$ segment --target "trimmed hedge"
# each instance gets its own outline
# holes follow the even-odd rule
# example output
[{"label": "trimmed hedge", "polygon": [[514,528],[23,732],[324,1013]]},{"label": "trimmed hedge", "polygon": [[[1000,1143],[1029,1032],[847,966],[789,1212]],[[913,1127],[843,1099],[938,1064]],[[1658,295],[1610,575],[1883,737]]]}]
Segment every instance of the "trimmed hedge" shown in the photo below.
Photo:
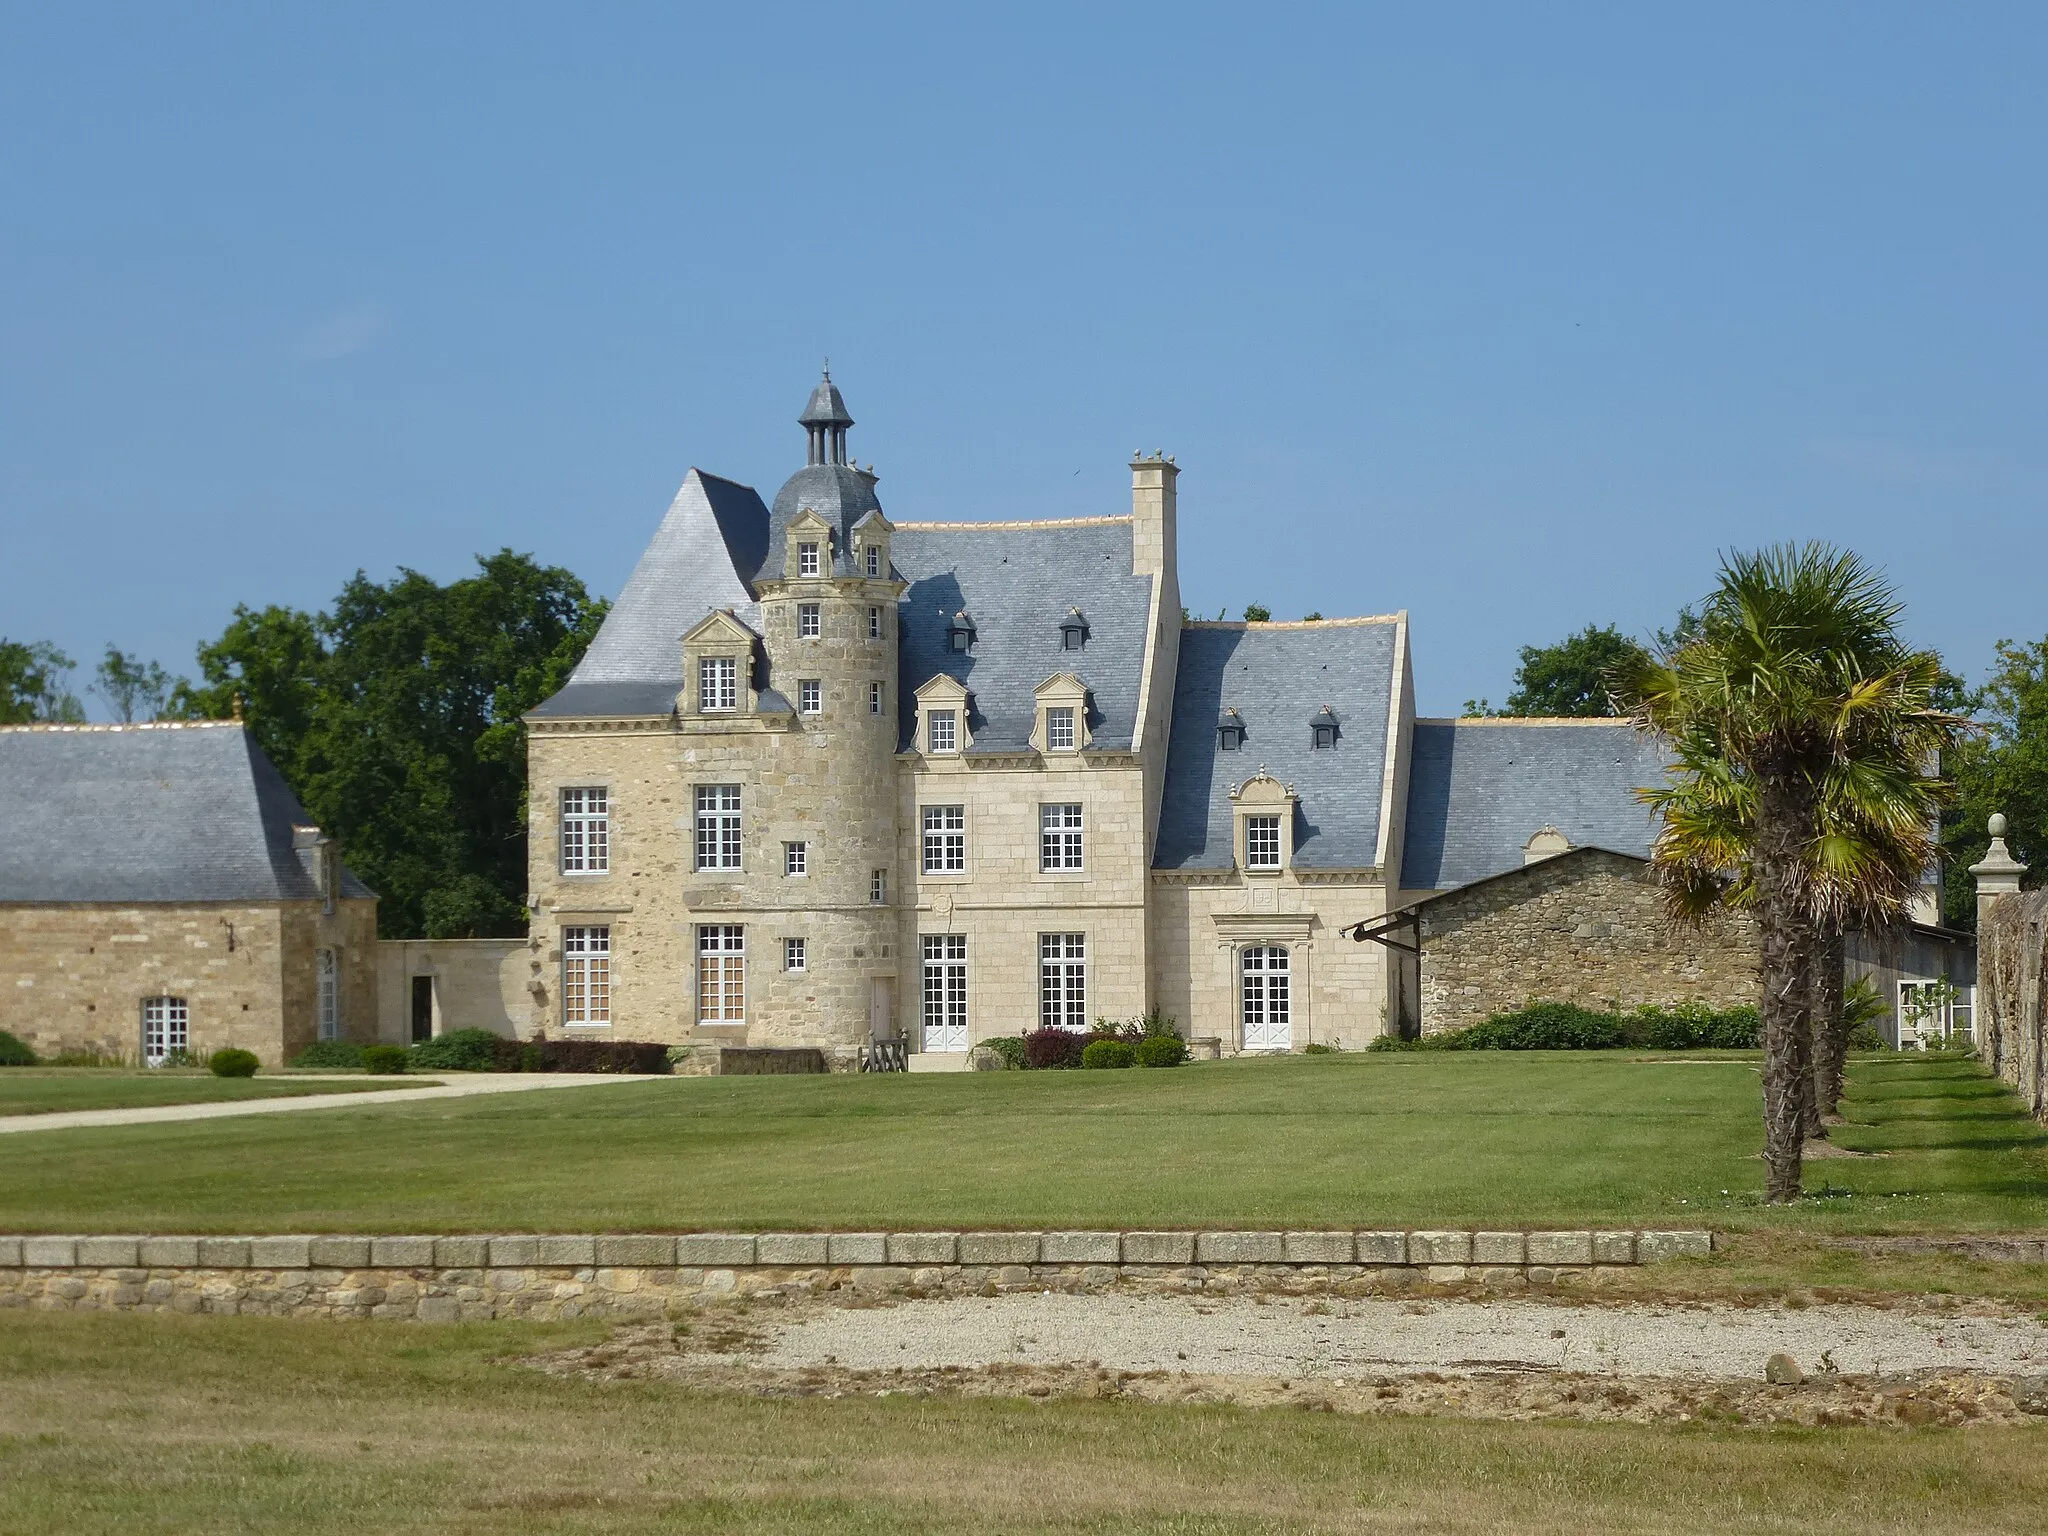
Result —
[{"label": "trimmed hedge", "polygon": [[1085,1036],[1057,1028],[1036,1030],[1023,1037],[1026,1050],[1026,1067],[1036,1070],[1079,1068],[1083,1052],[1090,1040]]},{"label": "trimmed hedge", "polygon": [[1187,1044],[1177,1033],[1148,1035],[1134,1048],[1136,1065],[1147,1068],[1175,1067],[1186,1061],[1188,1054]]},{"label": "trimmed hedge", "polygon": [[352,1069],[362,1067],[364,1047],[356,1042],[337,1040],[326,1040],[310,1045],[291,1061],[291,1066],[301,1068]]},{"label": "trimmed hedge", "polygon": [[668,1044],[617,1040],[558,1039],[511,1040],[481,1029],[452,1031],[411,1047],[410,1058],[414,1070],[455,1071],[598,1073],[666,1076],[671,1070]]},{"label": "trimmed hedge", "polygon": [[1124,1040],[1115,1038],[1100,1038],[1089,1041],[1081,1052],[1081,1066],[1085,1069],[1113,1069],[1130,1068],[1136,1064],[1136,1046]]},{"label": "trimmed hedge", "polygon": [[1630,1014],[1608,1013],[1565,1003],[1539,1002],[1459,1031],[1407,1040],[1386,1036],[1376,1039],[1369,1048],[1381,1051],[1471,1050],[1720,1049],[1756,1049],[1758,1045],[1758,1013],[1752,1006],[1719,1011],[1689,1003],[1670,1010],[1648,1006]]},{"label": "trimmed hedge", "polygon": [[1008,1070],[1022,1070],[1028,1066],[1027,1048],[1024,1036],[1012,1037],[994,1037],[978,1042],[983,1046],[996,1052],[1003,1060]]},{"label": "trimmed hedge", "polygon": [[229,1047],[215,1051],[208,1060],[208,1068],[214,1076],[225,1078],[246,1078],[254,1076],[260,1064],[259,1058],[252,1052],[245,1049]]},{"label": "trimmed hedge", "polygon": [[394,1044],[376,1044],[363,1047],[360,1053],[360,1061],[364,1070],[373,1075],[395,1075],[405,1073],[411,1061],[411,1055],[407,1047]]},{"label": "trimmed hedge", "polygon": [[0,1029],[0,1067],[28,1067],[38,1065],[38,1057],[32,1048],[11,1033]]},{"label": "trimmed hedge", "polygon": [[[447,1071],[487,1071],[502,1070],[497,1066],[500,1037],[487,1030],[478,1028],[452,1031],[410,1046],[410,1061],[415,1069]],[[505,1070],[519,1070],[516,1066]]]}]

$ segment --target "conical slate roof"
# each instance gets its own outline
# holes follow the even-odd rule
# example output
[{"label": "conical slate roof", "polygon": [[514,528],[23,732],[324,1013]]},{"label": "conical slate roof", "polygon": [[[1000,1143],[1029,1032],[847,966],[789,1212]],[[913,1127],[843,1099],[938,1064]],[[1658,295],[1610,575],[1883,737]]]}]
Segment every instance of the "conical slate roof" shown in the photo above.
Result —
[{"label": "conical slate roof", "polygon": [[825,426],[850,427],[854,422],[837,387],[832,382],[828,371],[812,393],[798,423],[806,427]]}]

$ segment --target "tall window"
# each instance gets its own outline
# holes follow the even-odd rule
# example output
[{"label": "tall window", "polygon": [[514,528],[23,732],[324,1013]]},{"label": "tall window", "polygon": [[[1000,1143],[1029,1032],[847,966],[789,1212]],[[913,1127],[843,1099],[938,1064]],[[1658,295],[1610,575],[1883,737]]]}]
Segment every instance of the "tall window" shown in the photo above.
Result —
[{"label": "tall window", "polygon": [[734,657],[706,657],[700,659],[699,676],[699,707],[701,712],[729,712],[737,709],[737,663]]},{"label": "tall window", "polygon": [[879,715],[883,713],[884,690],[882,682],[877,681],[871,681],[868,686],[868,699],[870,714]]},{"label": "tall window", "polygon": [[562,929],[563,978],[562,988],[564,1024],[575,1025],[609,1025],[611,1021],[609,964],[610,948],[609,926],[573,926]]},{"label": "tall window", "polygon": [[791,972],[804,972],[807,968],[807,948],[806,939],[802,937],[786,937],[783,941],[783,950],[784,970]]},{"label": "tall window", "polygon": [[1246,818],[1246,867],[1250,869],[1279,869],[1281,865],[1280,844],[1280,818],[1276,816],[1252,816]]},{"label": "tall window", "polygon": [[720,870],[737,870],[741,868],[740,789],[739,785],[699,785],[696,790],[696,868],[701,871]]},{"label": "tall window", "polygon": [[820,563],[819,544],[813,542],[799,544],[799,577],[817,577],[820,573]]},{"label": "tall window", "polygon": [[1047,804],[1041,806],[1041,869],[1046,872],[1081,870],[1083,865],[1082,805],[1076,804]]},{"label": "tall window", "polygon": [[962,935],[926,935],[923,939],[923,1049],[927,1051],[965,1051],[968,1047],[966,937]]},{"label": "tall window", "polygon": [[340,1020],[337,953],[333,948],[318,948],[316,952],[316,992],[318,1037],[322,1040],[336,1040],[340,1034]]},{"label": "tall window", "polygon": [[927,720],[928,750],[933,753],[950,753],[957,750],[957,720],[955,710],[933,710],[928,713]]},{"label": "tall window", "polygon": [[865,550],[865,574],[871,578],[879,577],[881,571],[880,550],[878,545],[868,545]]},{"label": "tall window", "polygon": [[744,927],[740,925],[700,925],[698,929],[698,1018],[701,1023],[732,1023],[745,1022],[745,966]]},{"label": "tall window", "polygon": [[888,901],[888,872],[886,868],[879,868],[871,871],[869,900],[871,905],[886,905]]},{"label": "tall window", "polygon": [[800,841],[783,843],[785,870],[785,876],[803,876],[807,874],[807,843]]},{"label": "tall window", "polygon": [[1085,935],[1078,933],[1049,933],[1040,935],[1041,961],[1040,972],[1041,1026],[1084,1033],[1088,1027],[1085,944]]},{"label": "tall window", "polygon": [[178,997],[162,996],[146,999],[143,1004],[143,1056],[146,1064],[153,1067],[163,1065],[168,1058],[189,1052],[189,1014],[186,1000]]},{"label": "tall window", "polygon": [[601,787],[570,787],[560,791],[560,864],[562,873],[603,873],[608,871],[608,791]]},{"label": "tall window", "polygon": [[964,806],[927,806],[923,808],[923,868],[926,873],[963,872],[965,867],[965,829]]},{"label": "tall window", "polygon": [[798,637],[803,638],[818,638],[821,634],[821,605],[817,603],[799,603],[798,608]]},{"label": "tall window", "polygon": [[1075,747],[1075,712],[1073,708],[1064,706],[1047,708],[1047,748],[1052,751],[1072,751]]},{"label": "tall window", "polygon": [[822,680],[814,679],[799,680],[799,714],[816,715],[822,712]]},{"label": "tall window", "polygon": [[1291,1045],[1289,952],[1282,946],[1250,946],[1242,952],[1242,1045],[1245,1050],[1287,1049]]},{"label": "tall window", "polygon": [[882,610],[879,606],[870,606],[868,610],[868,637],[872,640],[878,640],[882,638],[881,620]]}]

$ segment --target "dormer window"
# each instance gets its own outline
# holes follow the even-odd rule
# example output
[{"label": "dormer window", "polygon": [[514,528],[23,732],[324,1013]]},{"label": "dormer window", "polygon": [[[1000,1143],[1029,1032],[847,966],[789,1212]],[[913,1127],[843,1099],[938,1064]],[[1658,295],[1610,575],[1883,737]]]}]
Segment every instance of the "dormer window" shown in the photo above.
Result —
[{"label": "dormer window", "polygon": [[817,577],[820,573],[820,546],[814,542],[805,542],[798,545],[798,573],[800,577]]},{"label": "dormer window", "polygon": [[1312,745],[1315,750],[1333,749],[1336,745],[1338,730],[1337,720],[1330,706],[1326,705],[1311,719]]},{"label": "dormer window", "polygon": [[870,578],[878,578],[881,574],[881,554],[879,546],[871,544],[866,547],[864,554],[865,575]]},{"label": "dormer window", "polygon": [[1047,749],[1051,751],[1073,751],[1075,747],[1075,710],[1070,706],[1048,707],[1046,714],[1046,727]]},{"label": "dormer window", "polygon": [[955,653],[967,653],[973,644],[976,634],[972,621],[963,610],[954,615],[948,626],[948,648]]},{"label": "dormer window", "polygon": [[735,711],[737,707],[737,660],[732,657],[704,657],[699,662],[699,710],[706,713]]},{"label": "dormer window", "polygon": [[1235,708],[1225,711],[1218,723],[1218,750],[1234,752],[1242,748],[1247,733],[1244,723]]},{"label": "dormer window", "polygon": [[1088,624],[1078,608],[1070,608],[1068,615],[1060,622],[1061,644],[1063,651],[1079,651],[1084,649],[1088,634]]},{"label": "dormer window", "polygon": [[928,752],[935,754],[949,754],[957,751],[957,713],[950,708],[928,711],[927,718]]}]

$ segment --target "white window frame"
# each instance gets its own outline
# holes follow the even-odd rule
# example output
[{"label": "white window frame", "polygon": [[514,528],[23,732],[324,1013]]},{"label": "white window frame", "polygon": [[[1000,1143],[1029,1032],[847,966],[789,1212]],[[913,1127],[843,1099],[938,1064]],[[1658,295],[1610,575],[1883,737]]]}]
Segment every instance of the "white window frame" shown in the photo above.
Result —
[{"label": "white window frame", "polygon": [[924,874],[935,875],[964,873],[966,868],[966,822],[964,805],[929,805],[922,807],[922,866]]},{"label": "white window frame", "polygon": [[868,578],[878,578],[881,574],[881,551],[878,545],[870,544],[865,547],[865,573]]},{"label": "white window frame", "polygon": [[958,752],[958,712],[949,708],[928,710],[926,714],[927,734],[927,750],[934,755],[952,755]]},{"label": "white window frame", "polygon": [[559,834],[560,872],[564,874],[603,874],[609,872],[609,790],[602,786],[566,786],[559,790]]},{"label": "white window frame", "polygon": [[1041,836],[1041,873],[1077,872],[1084,869],[1084,815],[1082,803],[1041,803],[1040,810]]},{"label": "white window frame", "polygon": [[[1252,945],[1240,951],[1240,1043],[1243,1050],[1291,1048],[1291,955],[1286,945]],[[1253,1031],[1261,1033],[1261,1043],[1253,1044]]]},{"label": "white window frame", "polygon": [[561,929],[563,1024],[572,1027],[609,1027],[612,1021],[610,960],[611,954],[611,929],[604,925],[575,925]]},{"label": "white window frame", "polygon": [[967,941],[963,934],[924,935],[922,941],[922,998],[923,1032],[921,1043],[923,1050],[966,1050],[971,1041],[968,1001]]},{"label": "white window frame", "polygon": [[699,713],[730,713],[738,710],[738,659],[730,656],[706,656],[699,660]]},{"label": "white window frame", "polygon": [[1040,1026],[1084,1034],[1088,1029],[1086,936],[1082,933],[1041,933],[1040,938]]},{"label": "white window frame", "polygon": [[316,1017],[318,1038],[324,1042],[341,1038],[341,1022],[338,951],[330,947],[316,948]]},{"label": "white window frame", "polygon": [[145,1065],[160,1068],[173,1053],[190,1051],[190,1015],[187,999],[166,995],[144,999],[142,1006],[142,1054]]},{"label": "white window frame", "polygon": [[818,679],[800,679],[798,685],[798,712],[802,715],[817,715],[822,713],[822,681]]},{"label": "white window frame", "polygon": [[1076,712],[1073,706],[1048,706],[1046,713],[1046,732],[1047,750],[1061,752],[1076,750]]},{"label": "white window frame", "polygon": [[792,973],[802,973],[807,971],[807,947],[806,938],[799,936],[792,936],[783,938],[783,970]]},{"label": "white window frame", "polygon": [[872,715],[881,715],[884,711],[884,684],[879,681],[871,681],[868,686],[868,694],[869,710]]},{"label": "white window frame", "polygon": [[745,930],[743,925],[712,924],[697,926],[697,1017],[699,1024],[724,1025],[745,1023]]},{"label": "white window frame", "polygon": [[804,578],[814,578],[820,576],[820,546],[815,542],[801,542],[798,546],[798,576]]},{"label": "white window frame", "polygon": [[695,867],[698,872],[735,871],[742,869],[741,786],[736,784],[696,785],[695,792],[696,822]]},{"label": "white window frame", "polygon": [[871,870],[869,894],[869,905],[883,906],[888,904],[888,871],[885,867]]},{"label": "white window frame", "polygon": [[783,846],[784,876],[789,877],[799,877],[808,875],[807,843],[803,841],[784,841]]},{"label": "white window frame", "polygon": [[797,630],[798,638],[820,638],[822,633],[822,613],[821,604],[814,602],[804,602],[797,605]]},{"label": "white window frame", "polygon": [[1281,817],[1276,815],[1248,815],[1244,818],[1245,832],[1245,866],[1248,870],[1277,871],[1282,868]]},{"label": "white window frame", "polygon": [[871,640],[880,640],[882,636],[881,618],[882,610],[879,605],[871,605],[868,610],[868,635]]}]

